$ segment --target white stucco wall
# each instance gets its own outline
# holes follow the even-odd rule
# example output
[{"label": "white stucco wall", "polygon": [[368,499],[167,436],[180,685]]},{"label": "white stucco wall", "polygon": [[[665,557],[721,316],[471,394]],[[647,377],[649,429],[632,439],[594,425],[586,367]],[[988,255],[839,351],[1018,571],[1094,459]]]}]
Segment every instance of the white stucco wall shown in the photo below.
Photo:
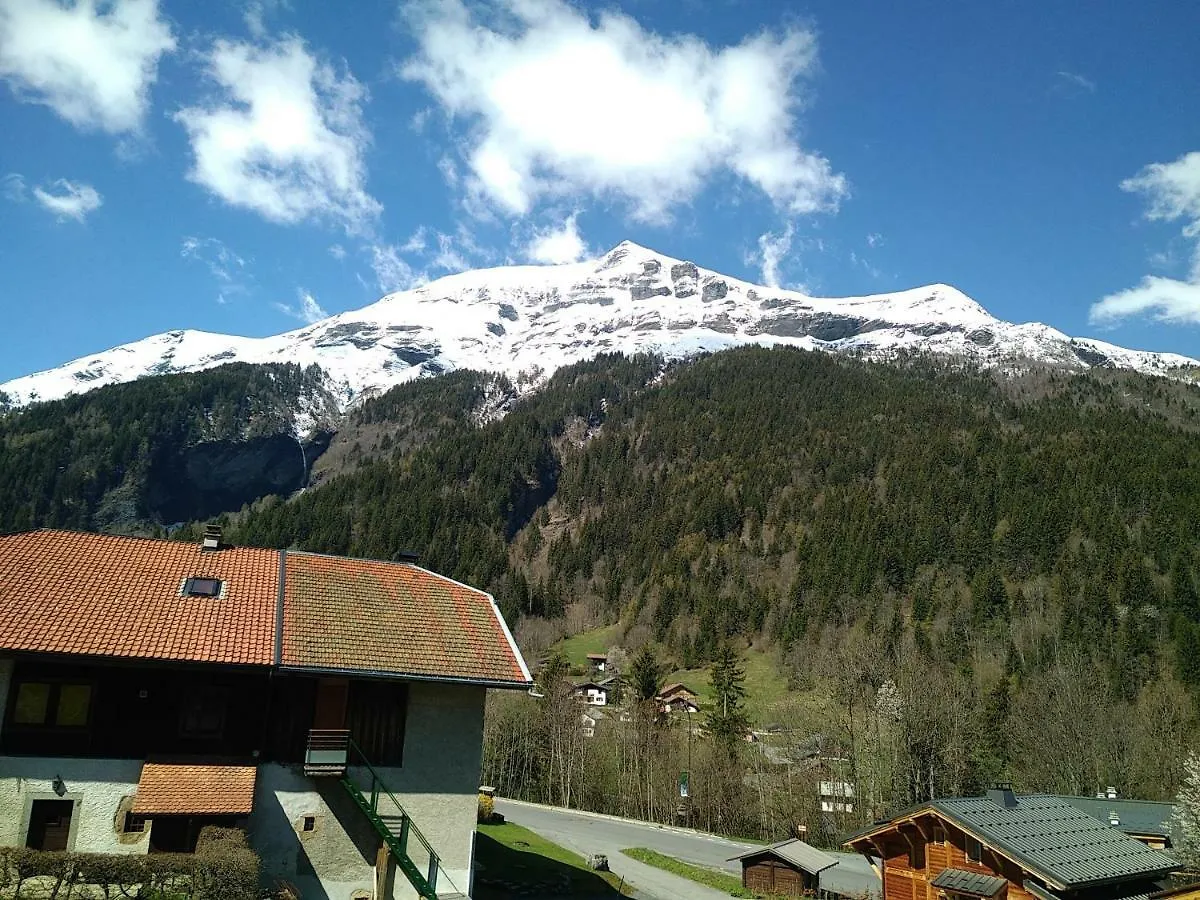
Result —
[{"label": "white stucco wall", "polygon": [[439,893],[470,892],[481,761],[486,690],[477,686],[413,683],[410,687],[403,767],[383,769],[382,775],[441,858],[444,871],[438,883]]},{"label": "white stucco wall", "polygon": [[146,853],[149,834],[119,836],[118,808],[123,798],[135,793],[143,762],[136,760],[68,759],[0,756],[0,846],[23,846],[26,840],[28,799],[56,799],[53,784],[56,776],[62,778],[67,791],[62,799],[77,800],[73,816],[73,845],[69,848],[79,852],[116,853]]},{"label": "white stucco wall", "polygon": [[[380,775],[443,860],[437,888],[441,894],[467,893],[470,889],[482,748],[485,689],[466,686],[414,683],[410,685],[403,766],[380,768]],[[317,883],[330,900],[350,900],[359,890],[374,897],[376,855],[382,842],[335,778],[305,778],[298,767],[259,766],[254,812],[250,821],[250,838],[269,876],[293,882],[307,897],[306,887],[318,896]],[[417,896],[401,872],[392,872],[390,898],[405,900]],[[410,839],[410,855],[423,872],[426,861],[415,839]],[[316,816],[316,828],[311,832],[302,832],[304,816]],[[380,801],[380,813],[390,813],[385,799]]]}]

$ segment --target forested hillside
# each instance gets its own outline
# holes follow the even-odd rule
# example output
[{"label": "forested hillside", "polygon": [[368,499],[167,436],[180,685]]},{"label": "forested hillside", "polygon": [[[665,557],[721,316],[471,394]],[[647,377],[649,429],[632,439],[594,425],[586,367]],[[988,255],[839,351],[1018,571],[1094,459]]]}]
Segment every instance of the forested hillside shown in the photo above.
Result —
[{"label": "forested hillside", "polygon": [[[288,500],[270,496],[225,519],[231,541],[384,558],[415,549],[427,566],[493,591],[531,657],[571,630],[619,622],[616,641],[632,652],[647,644],[677,668],[705,665],[728,643],[774,654],[796,701],[772,711],[774,718],[849,758],[862,800],[857,816],[919,797],[973,790],[1005,778],[1025,789],[1089,794],[1112,783],[1128,794],[1159,799],[1175,793],[1185,746],[1196,739],[1200,684],[1200,388],[1122,372],[1001,374],[971,372],[918,358],[886,365],[789,350],[744,348],[667,366],[658,358],[603,357],[562,370],[541,389],[520,399],[503,379],[463,371],[402,386],[353,412],[317,470],[322,483]],[[0,484],[5,528],[29,524],[102,525],[112,491],[136,465],[151,465],[155,436],[198,428],[212,416],[183,393],[151,416],[137,405],[107,419],[88,404],[101,390],[53,413],[50,404],[0,420]],[[488,750],[489,773],[510,793],[563,801],[564,782],[528,712],[497,705]],[[656,735],[639,781],[624,783],[597,758],[579,771],[599,781],[574,786],[574,799],[610,811],[669,818],[682,746],[678,735]],[[723,821],[770,837],[767,819],[796,813],[762,805],[790,795],[779,785],[758,792],[724,791]],[[59,455],[20,452],[36,440],[49,441]],[[622,753],[598,739],[582,754]],[[229,397],[253,395],[248,385],[231,386]]]},{"label": "forested hillside", "polygon": [[[1034,789],[1090,793],[1102,782],[1145,797],[1174,792],[1183,745],[1195,735],[1195,690],[1200,681],[1200,608],[1196,580],[1200,493],[1199,392],[1191,386],[1115,372],[1078,376],[1037,371],[1016,379],[944,368],[923,360],[887,366],[784,350],[743,349],[665,368],[659,360],[602,358],[564,371],[498,421],[479,429],[467,417],[447,418],[415,444],[392,449],[291,502],[261,502],[233,527],[235,540],[386,558],[411,547],[432,567],[491,589],[534,652],[565,631],[552,625],[570,609],[572,624],[620,622],[626,648],[654,641],[679,665],[702,665],[726,639],[777,649],[796,690],[836,699],[837,720],[822,725],[841,742],[861,742],[886,684],[904,709],[886,775],[874,775],[879,801],[973,788],[1004,776]],[[423,390],[438,408],[450,408],[471,377],[403,388],[378,402],[403,405],[408,391]]]},{"label": "forested hillside", "polygon": [[[4,414],[4,398],[0,397],[0,532],[42,526],[143,531],[187,518],[202,517],[237,507],[264,494],[295,490],[304,484],[309,460],[322,450],[337,417],[336,402],[324,391],[321,371],[290,365],[257,366],[232,364],[204,372],[164,376],[122,384]],[[300,447],[292,432],[301,418],[305,426]]]}]

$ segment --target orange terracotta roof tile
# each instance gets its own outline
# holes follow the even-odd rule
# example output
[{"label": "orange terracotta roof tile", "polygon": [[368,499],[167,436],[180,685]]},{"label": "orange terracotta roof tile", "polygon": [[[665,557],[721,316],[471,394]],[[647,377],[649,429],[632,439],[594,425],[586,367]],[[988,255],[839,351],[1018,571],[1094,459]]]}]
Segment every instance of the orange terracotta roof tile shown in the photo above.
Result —
[{"label": "orange terracotta roof tile", "polygon": [[143,766],[132,809],[133,813],[147,815],[230,815],[249,814],[253,809],[253,804],[256,770],[255,766],[159,764],[148,763]]},{"label": "orange terracotta roof tile", "polygon": [[[268,665],[273,662],[275,618],[278,589],[279,551],[235,547],[202,553],[199,544],[50,530],[0,536],[0,649],[24,651],[222,663]],[[184,579],[196,576],[220,578],[225,585],[222,597],[180,596]]]},{"label": "orange terracotta roof tile", "polygon": [[291,667],[372,671],[431,678],[464,679],[516,686],[529,683],[529,674],[490,595],[411,564],[373,561],[289,552],[286,561],[282,663]]}]

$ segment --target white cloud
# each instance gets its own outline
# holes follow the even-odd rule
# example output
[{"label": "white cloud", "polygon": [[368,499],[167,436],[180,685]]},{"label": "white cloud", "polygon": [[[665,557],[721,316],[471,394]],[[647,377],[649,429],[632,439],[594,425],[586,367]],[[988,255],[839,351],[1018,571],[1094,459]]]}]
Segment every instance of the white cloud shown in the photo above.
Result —
[{"label": "white cloud", "polygon": [[402,248],[389,244],[373,244],[368,247],[371,267],[375,275],[378,288],[383,294],[406,290],[420,285],[428,280],[423,274],[418,275],[411,265],[401,257]]},{"label": "white cloud", "polygon": [[47,105],[75,127],[102,130],[113,134],[138,131],[149,106],[150,86],[155,82],[159,57],[177,47],[169,23],[159,15],[157,0],[114,0],[98,4],[95,0],[80,0],[66,5],[56,0],[3,0],[0,4],[0,76],[7,80],[20,99]]},{"label": "white cloud", "polygon": [[1089,318],[1093,324],[1113,324],[1121,320],[1137,316],[1147,316],[1160,322],[1200,324],[1200,283],[1189,282],[1156,276],[1146,276],[1138,286],[1105,297],[1091,307]]},{"label": "white cloud", "polygon": [[329,254],[335,259],[339,261],[344,260],[347,254],[345,248],[340,244],[335,243],[328,248]]},{"label": "white cloud", "polygon": [[289,316],[300,320],[308,324],[312,324],[328,317],[328,313],[322,308],[312,294],[302,289],[298,289],[298,304],[292,305],[278,302],[274,304],[277,309]]},{"label": "white cloud", "polygon": [[427,233],[428,229],[422,225],[414,232],[400,249],[401,252],[408,253],[421,253],[426,249],[427,243]]},{"label": "white cloud", "polygon": [[46,189],[35,187],[33,193],[36,200],[45,208],[61,218],[69,218],[82,223],[87,216],[102,205],[103,199],[93,186],[71,182],[65,179],[58,179]]},{"label": "white cloud", "polygon": [[24,177],[18,173],[7,173],[0,182],[0,189],[6,198],[15,202],[23,202],[26,198],[26,183]]},{"label": "white cloud", "polygon": [[1080,74],[1067,71],[1058,71],[1059,85],[1077,90],[1081,90],[1090,93],[1094,93],[1096,89],[1096,85],[1094,81]]},{"label": "white cloud", "polygon": [[1145,215],[1150,220],[1173,222],[1183,219],[1182,236],[1194,242],[1191,271],[1186,281],[1156,276],[1146,276],[1138,286],[1104,297],[1091,307],[1089,318],[1095,324],[1111,324],[1130,317],[1145,316],[1164,322],[1200,324],[1200,152],[1193,151],[1170,163],[1156,163],[1147,166],[1135,176],[1122,182],[1120,187],[1125,191],[1142,193],[1147,197],[1148,205]]},{"label": "white cloud", "polygon": [[183,258],[199,262],[205,265],[217,280],[227,286],[236,290],[245,290],[239,285],[246,266],[246,260],[235,252],[219,239],[188,236],[181,242],[181,254]]},{"label": "white cloud", "polygon": [[882,234],[876,232],[867,234],[866,241],[868,247],[873,248],[880,246],[884,243],[884,238]]},{"label": "white cloud", "polygon": [[586,257],[589,251],[588,246],[579,233],[577,225],[577,214],[572,214],[558,228],[536,229],[533,237],[526,247],[526,254],[529,259],[539,263],[555,265],[575,262]]},{"label": "white cloud", "polygon": [[188,177],[231,205],[246,208],[278,223],[296,223],[310,218],[340,221],[350,233],[366,230],[383,207],[366,192],[365,151],[371,138],[361,116],[365,90],[349,72],[339,74],[332,65],[317,60],[298,37],[289,37],[267,46],[218,39],[207,57],[209,73],[219,87],[219,98],[209,105],[185,108],[174,116],[188,131],[195,160]]},{"label": "white cloud", "polygon": [[563,0],[495,0],[485,23],[458,0],[419,3],[410,17],[420,49],[401,69],[404,78],[422,83],[447,113],[466,127],[461,137],[468,189],[512,215],[526,215],[541,198],[587,195],[622,199],[642,219],[663,220],[674,206],[690,201],[714,175],[729,171],[757,186],[781,209],[798,215],[835,208],[848,188],[824,157],[803,148],[795,137],[800,100],[799,81],[815,67],[816,39],[812,32],[799,28],[755,35],[734,46],[713,47],[694,36],[659,36],[620,12],[602,12],[594,22]]},{"label": "white cloud", "polygon": [[790,222],[782,233],[767,232],[758,237],[758,254],[750,256],[752,261],[757,261],[761,267],[761,277],[764,284],[773,288],[781,288],[780,269],[791,249],[794,232],[793,226]]}]

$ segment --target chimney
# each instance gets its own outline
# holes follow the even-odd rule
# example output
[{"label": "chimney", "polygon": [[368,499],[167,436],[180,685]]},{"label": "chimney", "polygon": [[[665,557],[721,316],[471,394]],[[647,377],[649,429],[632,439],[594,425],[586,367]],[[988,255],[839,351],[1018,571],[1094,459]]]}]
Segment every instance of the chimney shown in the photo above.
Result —
[{"label": "chimney", "polygon": [[393,561],[402,563],[415,564],[420,560],[420,554],[412,550],[402,549],[395,553],[393,557]]},{"label": "chimney", "polygon": [[999,783],[994,787],[987,791],[987,797],[995,803],[1003,808],[1010,809],[1015,808],[1018,804],[1017,799],[1013,791],[1011,783]]},{"label": "chimney", "polygon": [[201,551],[218,551],[221,547],[222,529],[220,525],[214,524],[207,524],[204,529],[201,547]]},{"label": "chimney", "polygon": [[1107,786],[1106,793],[1107,799],[1116,799],[1118,795],[1117,790],[1114,786]]},{"label": "chimney", "polygon": [[1111,826],[1116,827],[1120,825],[1120,819],[1116,811],[1113,810],[1109,812],[1108,821]]}]

